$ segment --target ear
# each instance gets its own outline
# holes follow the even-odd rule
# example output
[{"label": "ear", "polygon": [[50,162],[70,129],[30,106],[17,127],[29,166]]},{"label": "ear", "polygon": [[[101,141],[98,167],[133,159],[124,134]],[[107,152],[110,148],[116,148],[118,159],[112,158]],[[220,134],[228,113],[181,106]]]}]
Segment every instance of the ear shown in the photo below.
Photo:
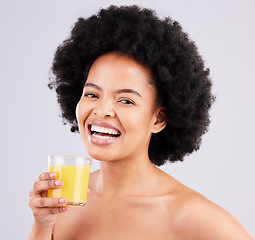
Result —
[{"label": "ear", "polygon": [[153,127],[152,133],[157,133],[164,129],[166,125],[167,121],[166,123],[166,108],[162,107],[158,108],[155,112],[155,119]]}]

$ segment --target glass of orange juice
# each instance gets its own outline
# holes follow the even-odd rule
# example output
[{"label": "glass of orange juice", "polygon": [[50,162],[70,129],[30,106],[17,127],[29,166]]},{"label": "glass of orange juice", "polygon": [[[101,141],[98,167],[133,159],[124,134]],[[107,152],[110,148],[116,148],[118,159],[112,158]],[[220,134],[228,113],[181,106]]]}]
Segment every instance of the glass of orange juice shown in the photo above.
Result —
[{"label": "glass of orange juice", "polygon": [[62,188],[58,189],[54,189],[48,190],[48,197],[53,198],[57,198],[64,197],[68,200],[66,205],[71,206],[85,206],[87,199],[87,195],[89,179],[92,159],[88,157],[67,156],[61,155],[48,155],[48,172],[55,172],[57,176],[56,179],[62,180],[64,184]]}]

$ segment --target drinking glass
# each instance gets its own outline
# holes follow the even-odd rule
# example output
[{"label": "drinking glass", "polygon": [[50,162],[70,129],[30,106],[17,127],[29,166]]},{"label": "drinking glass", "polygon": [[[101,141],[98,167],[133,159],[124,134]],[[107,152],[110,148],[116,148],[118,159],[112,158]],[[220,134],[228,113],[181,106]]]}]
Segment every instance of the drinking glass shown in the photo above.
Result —
[{"label": "drinking glass", "polygon": [[62,180],[64,184],[62,188],[56,189],[52,189],[48,190],[47,196],[51,198],[57,198],[64,197],[68,200],[66,205],[71,206],[85,206],[87,199],[87,195],[89,179],[92,159],[88,157],[69,156],[59,155],[48,155],[48,172],[55,172],[57,176],[56,179]]}]

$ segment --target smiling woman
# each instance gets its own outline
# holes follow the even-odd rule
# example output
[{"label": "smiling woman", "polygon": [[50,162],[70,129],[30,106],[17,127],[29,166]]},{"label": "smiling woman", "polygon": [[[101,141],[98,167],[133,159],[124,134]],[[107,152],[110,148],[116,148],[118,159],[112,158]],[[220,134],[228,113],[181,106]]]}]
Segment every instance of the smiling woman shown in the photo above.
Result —
[{"label": "smiling woman", "polygon": [[90,156],[100,161],[100,169],[91,174],[89,185],[90,192],[85,208],[65,208],[66,199],[48,199],[45,194],[46,189],[63,187],[62,181],[55,181],[55,173],[45,173],[41,175],[31,191],[30,206],[36,219],[29,239],[102,239],[106,240],[121,239],[158,239],[179,240],[184,239],[231,240],[236,239],[251,240],[252,238],[237,220],[221,208],[159,169],[155,165],[161,165],[167,161],[182,161],[184,156],[199,149],[202,135],[207,131],[209,123],[209,110],[214,99],[211,93],[211,82],[209,76],[209,70],[204,68],[204,63],[195,45],[182,30],[179,24],[169,18],[160,21],[153,11],[136,7],[116,7],[112,6],[107,9],[102,9],[99,14],[86,19],[80,18],[73,28],[70,38],[57,48],[52,68],[55,79],[48,85],[56,91],[64,119],[72,125],[71,130],[79,132],[85,147]]}]

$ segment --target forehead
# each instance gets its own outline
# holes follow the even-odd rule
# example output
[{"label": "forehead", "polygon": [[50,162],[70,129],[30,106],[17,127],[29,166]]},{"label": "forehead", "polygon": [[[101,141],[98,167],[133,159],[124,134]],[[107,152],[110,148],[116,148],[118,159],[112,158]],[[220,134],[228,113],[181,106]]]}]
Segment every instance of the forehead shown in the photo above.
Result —
[{"label": "forehead", "polygon": [[105,85],[110,85],[115,87],[134,88],[142,89],[145,88],[151,90],[155,88],[151,85],[152,80],[151,75],[149,68],[135,60],[131,57],[127,55],[121,54],[114,52],[108,53],[99,57],[93,64],[90,70],[88,75],[87,82],[92,82],[96,84]]}]

